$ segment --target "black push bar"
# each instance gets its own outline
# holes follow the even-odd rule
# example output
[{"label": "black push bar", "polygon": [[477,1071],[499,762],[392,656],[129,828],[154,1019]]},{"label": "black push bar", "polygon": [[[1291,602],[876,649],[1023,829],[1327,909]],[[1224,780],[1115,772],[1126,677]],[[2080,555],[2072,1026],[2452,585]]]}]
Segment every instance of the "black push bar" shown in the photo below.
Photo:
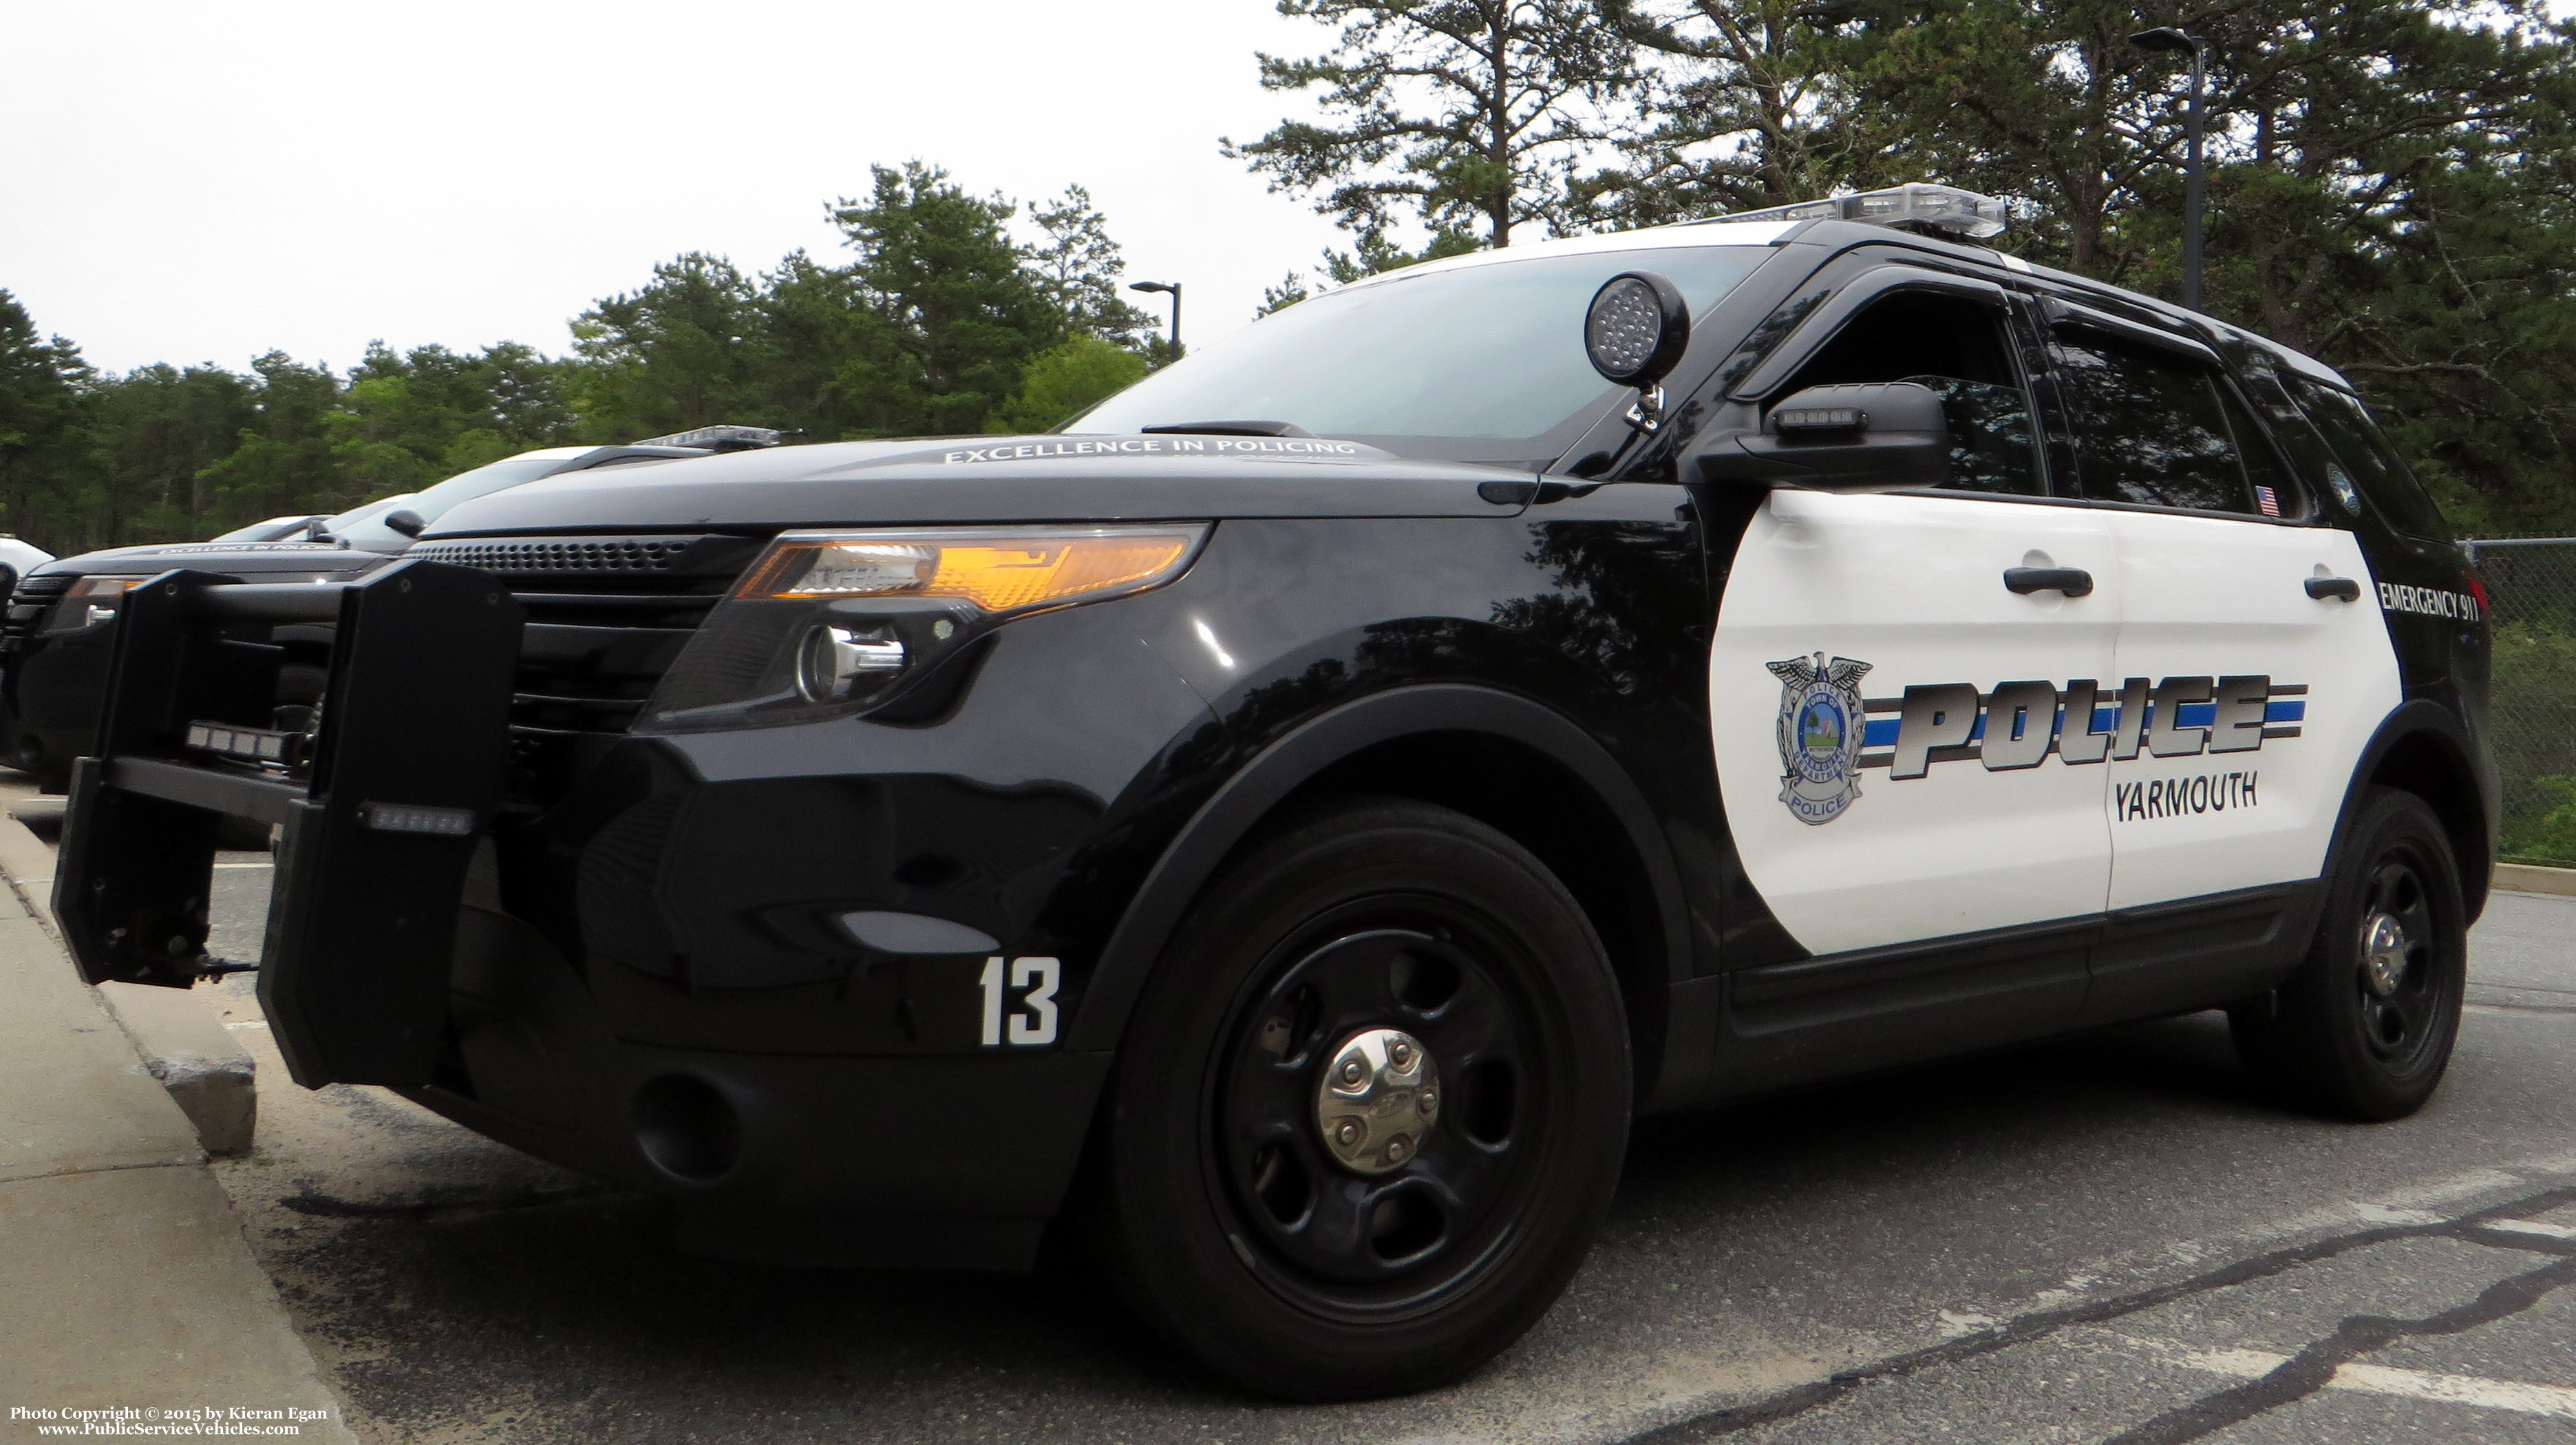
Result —
[{"label": "black push bar", "polygon": [[[465,877],[498,800],[523,609],[489,573],[440,563],[408,560],[347,584],[244,584],[231,577],[184,570],[162,574],[124,594],[95,751],[76,761],[54,889],[54,907],[82,978],[183,986],[232,966],[205,954],[214,851],[223,814],[279,825],[276,874],[259,971],[259,997],[293,1078],[311,1088],[335,1081],[414,1086],[430,1081],[446,1027],[449,970]],[[328,680],[315,729],[281,727],[277,688],[283,654],[272,629],[319,622],[333,627]]]}]

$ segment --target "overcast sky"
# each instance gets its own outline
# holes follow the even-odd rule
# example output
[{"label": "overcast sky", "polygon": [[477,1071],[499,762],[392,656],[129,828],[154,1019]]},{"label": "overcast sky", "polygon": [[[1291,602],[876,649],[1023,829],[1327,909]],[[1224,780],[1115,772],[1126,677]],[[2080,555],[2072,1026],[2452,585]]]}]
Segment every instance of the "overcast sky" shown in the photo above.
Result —
[{"label": "overcast sky", "polygon": [[1253,51],[1319,52],[1329,32],[1278,17],[1267,0],[997,0],[939,6],[912,0],[731,0],[727,3],[448,0],[408,6],[269,0],[0,0],[0,286],[102,368],[208,361],[237,368],[269,348],[346,369],[370,340],[471,348],[511,339],[557,354],[570,346],[566,322],[593,299],[643,284],[653,263],[694,248],[761,270],[794,248],[836,252],[824,202],[865,191],[869,163],[921,158],[946,166],[969,188],[1032,198],[1088,185],[1138,278],[1185,283],[1184,340],[1203,340],[1247,322],[1263,288],[1344,238],[1304,200],[1280,195],[1217,151],[1218,136],[1254,139],[1298,102],[1258,87]]}]

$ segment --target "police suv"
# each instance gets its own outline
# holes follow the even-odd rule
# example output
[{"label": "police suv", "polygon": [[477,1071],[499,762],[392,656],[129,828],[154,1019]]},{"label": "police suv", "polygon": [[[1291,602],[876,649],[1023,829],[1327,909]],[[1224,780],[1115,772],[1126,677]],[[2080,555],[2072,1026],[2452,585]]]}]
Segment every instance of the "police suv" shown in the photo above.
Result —
[{"label": "police suv", "polygon": [[[1156,374],[1051,435],[797,446],[546,479],[457,506],[400,562],[343,585],[273,585],[176,570],[128,593],[105,721],[78,773],[55,901],[85,977],[186,985],[205,973],[207,873],[219,814],[284,825],[258,990],[296,1081],[378,1083],[531,1154],[667,1195],[699,1248],[851,1263],[1025,1266],[1056,1222],[1177,1345],[1252,1388],[1309,1400],[1411,1390],[1461,1375],[1508,1345],[1564,1288],[1611,1201],[1631,1118],[2102,1025],[2223,1006],[2249,1071],[2298,1106],[2368,1121],[2416,1110],[2447,1066],[2492,847],[2497,787],[2481,734],[2489,647],[2480,584],[2346,382],[2326,366],[2219,322],[1970,244],[2001,229],[1999,202],[1913,185],[1710,223],[1561,241],[1412,267],[1303,302]],[[271,727],[278,627],[336,627],[318,726]]]}]

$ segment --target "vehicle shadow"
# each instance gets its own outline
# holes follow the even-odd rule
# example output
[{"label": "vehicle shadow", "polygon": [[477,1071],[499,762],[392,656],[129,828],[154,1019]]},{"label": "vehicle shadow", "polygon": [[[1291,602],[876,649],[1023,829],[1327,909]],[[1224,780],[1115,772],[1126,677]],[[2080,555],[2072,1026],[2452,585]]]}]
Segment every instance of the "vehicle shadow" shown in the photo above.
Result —
[{"label": "vehicle shadow", "polygon": [[1032,1276],[782,1269],[695,1258],[674,1248],[663,1207],[630,1195],[589,1196],[509,1207],[447,1206],[331,1214],[294,1201],[253,1239],[348,1400],[389,1435],[402,1439],[764,1440],[1197,1433],[1219,1416],[1229,1432],[1332,1437],[1368,1418],[1453,1415],[1494,1390],[1528,1390],[1584,1353],[1587,1333],[1649,1327],[1661,1305],[1638,1285],[1639,1273],[1741,1273],[1712,1243],[1777,1232],[1786,1219],[1813,1239],[1810,1263],[1835,1257],[1834,1220],[1851,1203],[1943,1191],[1972,1197],[2030,1175],[2083,1178],[2127,1133],[2279,1119],[2244,1093],[2220,1023],[2207,1016],[2135,1027],[1641,1123],[1603,1247],[1576,1291],[1592,1324],[1551,1324],[1483,1378],[1430,1396],[1378,1406],[1280,1410],[1216,1384],[1129,1321],[1100,1282],[1062,1266]]}]

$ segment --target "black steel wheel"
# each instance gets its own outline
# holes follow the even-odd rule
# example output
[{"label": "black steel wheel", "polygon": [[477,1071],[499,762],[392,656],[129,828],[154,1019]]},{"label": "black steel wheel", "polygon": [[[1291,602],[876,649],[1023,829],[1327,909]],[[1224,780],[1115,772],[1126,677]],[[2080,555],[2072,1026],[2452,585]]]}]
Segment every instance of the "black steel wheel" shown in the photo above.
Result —
[{"label": "black steel wheel", "polygon": [[1499,833],[1453,812],[1407,801],[1355,801],[1309,817],[1227,872],[1192,914],[1138,1006],[1115,1076],[1095,1171],[1094,1234],[1110,1274],[1168,1337],[1236,1381],[1290,1399],[1366,1398],[1455,1379],[1510,1343],[1550,1305],[1582,1258],[1615,1186],[1627,1132],[1631,1067],[1616,980],[1580,907],[1536,860]]},{"label": "black steel wheel", "polygon": [[2250,1073],[2274,1092],[2316,1112],[2371,1121],[2400,1118],[2420,1108],[2441,1081],[2457,1036],[2466,972],[2465,908],[2447,836],[2429,806],[2413,794],[2376,788],[2363,798],[2345,846],[2331,866],[2318,928],[2301,968],[2270,998],[2231,1011],[2236,1046]]}]

